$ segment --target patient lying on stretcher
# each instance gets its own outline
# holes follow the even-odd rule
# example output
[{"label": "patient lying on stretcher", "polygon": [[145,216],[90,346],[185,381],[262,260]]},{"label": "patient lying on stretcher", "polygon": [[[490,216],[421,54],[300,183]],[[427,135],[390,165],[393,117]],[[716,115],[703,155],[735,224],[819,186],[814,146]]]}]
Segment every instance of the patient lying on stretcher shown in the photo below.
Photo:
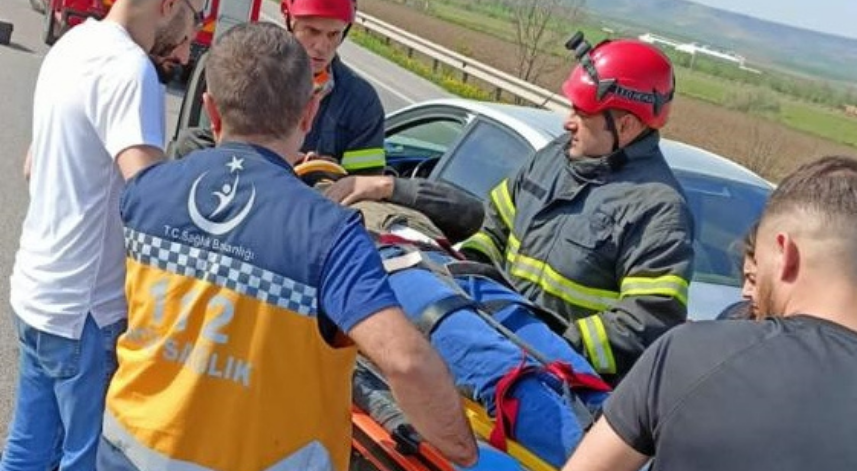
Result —
[{"label": "patient lying on stretcher", "polygon": [[[415,208],[408,208],[384,202],[361,202],[351,206],[363,213],[367,229],[376,236],[380,253],[390,274],[390,282],[408,316],[429,338],[448,366],[460,390],[470,399],[481,405],[494,420],[494,428],[486,440],[496,447],[505,450],[507,438],[516,441],[551,466],[560,467],[577,445],[596,412],[606,398],[609,387],[598,378],[590,364],[544,321],[561,322],[530,303],[504,283],[500,274],[492,268],[459,260],[437,227]],[[295,168],[299,175],[307,169]]]}]

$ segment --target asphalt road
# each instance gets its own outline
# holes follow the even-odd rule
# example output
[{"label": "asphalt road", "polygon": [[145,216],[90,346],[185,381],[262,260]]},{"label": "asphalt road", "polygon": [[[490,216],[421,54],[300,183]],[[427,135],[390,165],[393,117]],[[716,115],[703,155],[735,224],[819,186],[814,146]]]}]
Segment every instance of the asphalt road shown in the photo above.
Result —
[{"label": "asphalt road", "polygon": [[[0,448],[5,444],[6,426],[11,417],[17,371],[17,347],[8,300],[9,293],[8,282],[18,244],[22,222],[29,199],[25,182],[21,175],[22,162],[31,137],[32,97],[40,64],[48,49],[40,39],[42,16],[30,9],[28,0],[1,0],[0,5],[0,21],[11,22],[14,26],[11,46],[0,46],[0,222],[0,320]],[[377,89],[385,109],[389,112],[411,103],[448,95],[442,89],[347,41],[341,48],[342,59],[368,79]],[[183,93],[180,88],[170,87],[167,100],[168,122],[167,136],[171,136]],[[263,8],[263,18],[279,22],[278,4],[265,1]]]}]

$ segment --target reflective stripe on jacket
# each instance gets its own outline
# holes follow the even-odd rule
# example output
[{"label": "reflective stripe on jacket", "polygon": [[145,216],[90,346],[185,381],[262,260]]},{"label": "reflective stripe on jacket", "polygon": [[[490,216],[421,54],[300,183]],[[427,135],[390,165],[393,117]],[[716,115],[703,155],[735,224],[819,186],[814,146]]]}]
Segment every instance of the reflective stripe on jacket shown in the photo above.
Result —
[{"label": "reflective stripe on jacket", "polygon": [[665,331],[686,319],[688,284],[691,277],[693,221],[680,187],[659,150],[657,133],[652,133],[633,144],[617,156],[571,162],[566,155],[570,140],[568,135],[559,138],[540,151],[514,176],[502,182],[491,192],[482,229],[464,243],[464,250],[489,259],[506,270],[518,290],[532,300],[563,315],[574,323],[567,335],[588,357],[599,373],[623,375],[647,346]]}]

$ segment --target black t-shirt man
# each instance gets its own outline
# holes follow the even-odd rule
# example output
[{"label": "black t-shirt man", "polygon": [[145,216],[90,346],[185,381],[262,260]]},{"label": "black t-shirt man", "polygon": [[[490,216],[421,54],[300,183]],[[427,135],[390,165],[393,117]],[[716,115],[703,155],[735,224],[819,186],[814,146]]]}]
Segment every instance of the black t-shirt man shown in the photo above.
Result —
[{"label": "black t-shirt man", "polygon": [[698,471],[756,471],[857,470],[857,333],[834,323],[814,317],[799,315],[759,322],[747,321],[690,323],[670,331],[648,349],[605,405],[604,415],[608,423],[625,442],[640,453],[654,457],[651,471],[693,470]]}]

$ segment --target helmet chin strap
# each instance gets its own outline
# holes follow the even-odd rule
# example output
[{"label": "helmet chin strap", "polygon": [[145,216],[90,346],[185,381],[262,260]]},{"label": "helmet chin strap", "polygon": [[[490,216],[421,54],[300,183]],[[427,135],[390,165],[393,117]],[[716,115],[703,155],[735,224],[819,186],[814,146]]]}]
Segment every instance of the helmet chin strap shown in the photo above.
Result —
[{"label": "helmet chin strap", "polygon": [[611,153],[615,153],[619,148],[619,136],[617,127],[613,116],[609,109],[603,111],[606,123],[606,127],[611,134],[613,138],[613,142],[612,149]]},{"label": "helmet chin strap", "polygon": [[[613,138],[613,142],[612,151],[604,157],[612,170],[617,171],[627,163],[627,156],[624,151],[624,147],[620,148],[619,136],[618,129],[616,125],[614,117],[609,110],[602,111],[606,121],[606,126]],[[650,128],[640,133],[629,145],[641,140],[653,132],[655,130]]]}]

